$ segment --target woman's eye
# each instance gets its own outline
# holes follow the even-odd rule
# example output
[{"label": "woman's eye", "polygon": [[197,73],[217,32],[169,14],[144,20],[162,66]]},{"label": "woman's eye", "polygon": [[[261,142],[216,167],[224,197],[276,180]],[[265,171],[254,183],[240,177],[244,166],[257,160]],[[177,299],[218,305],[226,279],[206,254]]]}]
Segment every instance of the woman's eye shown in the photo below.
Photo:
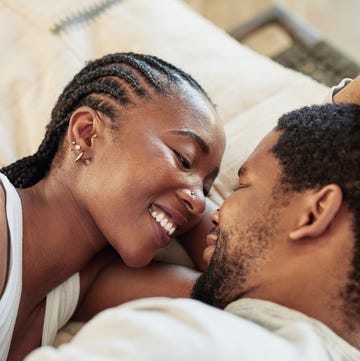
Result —
[{"label": "woman's eye", "polygon": [[188,169],[192,168],[191,167],[191,162],[179,152],[175,150],[173,150],[174,153],[181,163],[183,167],[183,168]]},{"label": "woman's eye", "polygon": [[204,196],[207,197],[209,196],[210,190],[205,188],[204,187],[203,192]]}]

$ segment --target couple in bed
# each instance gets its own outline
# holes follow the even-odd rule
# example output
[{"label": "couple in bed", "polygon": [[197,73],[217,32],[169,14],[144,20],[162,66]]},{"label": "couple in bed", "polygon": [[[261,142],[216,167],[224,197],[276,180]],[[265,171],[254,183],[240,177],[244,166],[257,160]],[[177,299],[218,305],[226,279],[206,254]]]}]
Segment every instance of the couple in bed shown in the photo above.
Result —
[{"label": "couple in bed", "polygon": [[[358,242],[358,153],[357,146],[359,109],[351,105],[329,105],[302,109],[282,117],[276,129],[263,140],[239,171],[239,187],[211,217],[212,225],[203,257],[208,266],[199,279],[196,271],[178,266],[151,263],[148,267],[132,270],[125,266],[142,267],[148,264],[157,250],[167,245],[171,237],[183,235],[185,247],[201,270],[202,243],[190,241],[209,228],[205,198],[217,174],[225,145],[224,133],[213,106],[206,94],[190,76],[157,58],[133,54],[113,54],[89,63],[64,90],[55,107],[44,139],[37,153],[3,169],[1,258],[1,353],[4,361],[10,346],[9,360],[21,359],[35,347],[51,341],[58,328],[70,319],[87,320],[101,309],[136,298],[151,296],[187,297],[194,284],[193,297],[223,309],[230,303],[229,311],[253,319],[251,323],[191,300],[149,300],[119,308],[119,326],[129,339],[120,337],[114,350],[125,359],[141,357],[141,353],[125,355],[139,339],[150,343],[151,349],[142,346],[147,359],[159,356],[182,359],[183,347],[174,349],[176,343],[191,343],[189,354],[206,360],[232,340],[233,347],[248,346],[256,340],[258,354],[267,355],[273,345],[287,357],[326,355],[331,344],[349,360],[359,356],[357,316],[359,310]],[[107,351],[93,342],[81,345],[81,337],[87,332],[85,327],[74,342],[63,349],[67,356],[51,351],[54,358],[76,357],[71,352],[79,346],[86,356],[86,347]],[[50,358],[45,348],[31,355],[30,359]],[[256,316],[270,316],[263,327],[256,326]],[[133,321],[136,337],[128,333]],[[280,322],[270,315],[284,314]],[[236,331],[239,327],[245,331],[240,337]],[[128,317],[139,309],[139,317]],[[188,335],[181,342],[177,335]],[[173,335],[173,342],[163,347]]]}]

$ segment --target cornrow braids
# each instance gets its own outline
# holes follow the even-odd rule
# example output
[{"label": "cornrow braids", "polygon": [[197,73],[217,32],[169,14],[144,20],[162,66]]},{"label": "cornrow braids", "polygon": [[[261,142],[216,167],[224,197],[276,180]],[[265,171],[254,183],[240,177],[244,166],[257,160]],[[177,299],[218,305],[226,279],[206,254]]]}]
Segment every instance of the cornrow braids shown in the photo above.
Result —
[{"label": "cornrow braids", "polygon": [[51,113],[51,120],[46,127],[45,136],[35,154],[23,158],[5,167],[0,170],[10,181],[15,187],[24,188],[30,187],[46,176],[59,149],[62,144],[72,113],[78,108],[85,105],[104,113],[115,123],[115,116],[119,107],[126,107],[135,106],[137,100],[144,101],[150,99],[153,92],[164,95],[171,92],[172,87],[178,87],[180,83],[185,82],[204,96],[213,105],[209,97],[200,85],[187,73],[159,58],[149,55],[133,53],[114,53],[95,60],[89,61],[85,66],[70,82],[64,89]]},{"label": "cornrow braids", "polygon": [[283,115],[279,120],[275,130],[280,132],[280,136],[272,151],[282,166],[282,184],[286,189],[300,192],[307,189],[316,189],[332,183],[341,187],[343,194],[343,200],[353,215],[353,229],[355,240],[353,252],[352,269],[345,292],[347,304],[353,306],[352,312],[356,312],[356,317],[360,312],[360,106],[352,104],[325,104],[327,105],[306,107]]}]

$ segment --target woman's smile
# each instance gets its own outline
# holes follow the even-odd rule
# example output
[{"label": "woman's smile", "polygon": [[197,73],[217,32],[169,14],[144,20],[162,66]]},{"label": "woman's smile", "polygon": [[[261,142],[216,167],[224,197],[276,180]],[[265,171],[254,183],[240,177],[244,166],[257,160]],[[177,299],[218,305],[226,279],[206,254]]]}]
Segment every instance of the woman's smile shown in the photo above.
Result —
[{"label": "woman's smile", "polygon": [[177,227],[177,225],[174,221],[171,216],[158,207],[153,205],[150,210],[150,213],[152,216],[156,221],[166,232],[169,237],[174,233]]}]

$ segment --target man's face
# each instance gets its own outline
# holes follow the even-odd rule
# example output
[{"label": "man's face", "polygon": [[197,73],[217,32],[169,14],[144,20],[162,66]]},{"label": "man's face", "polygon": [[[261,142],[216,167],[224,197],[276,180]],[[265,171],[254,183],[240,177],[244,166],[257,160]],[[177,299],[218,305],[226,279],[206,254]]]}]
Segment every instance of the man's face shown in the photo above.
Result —
[{"label": "man's face", "polygon": [[239,187],[229,198],[225,200],[220,210],[212,215],[214,227],[208,236],[208,246],[204,252],[204,258],[208,265],[206,271],[201,275],[193,289],[193,298],[197,299],[221,308],[240,297],[254,297],[266,299],[272,299],[272,293],[278,277],[281,277],[281,272],[286,272],[286,243],[289,231],[288,224],[292,223],[291,216],[295,209],[290,201],[283,196],[278,185],[281,174],[281,169],[279,163],[270,151],[278,138],[278,134],[272,132],[264,138],[248,159],[239,170]]}]

